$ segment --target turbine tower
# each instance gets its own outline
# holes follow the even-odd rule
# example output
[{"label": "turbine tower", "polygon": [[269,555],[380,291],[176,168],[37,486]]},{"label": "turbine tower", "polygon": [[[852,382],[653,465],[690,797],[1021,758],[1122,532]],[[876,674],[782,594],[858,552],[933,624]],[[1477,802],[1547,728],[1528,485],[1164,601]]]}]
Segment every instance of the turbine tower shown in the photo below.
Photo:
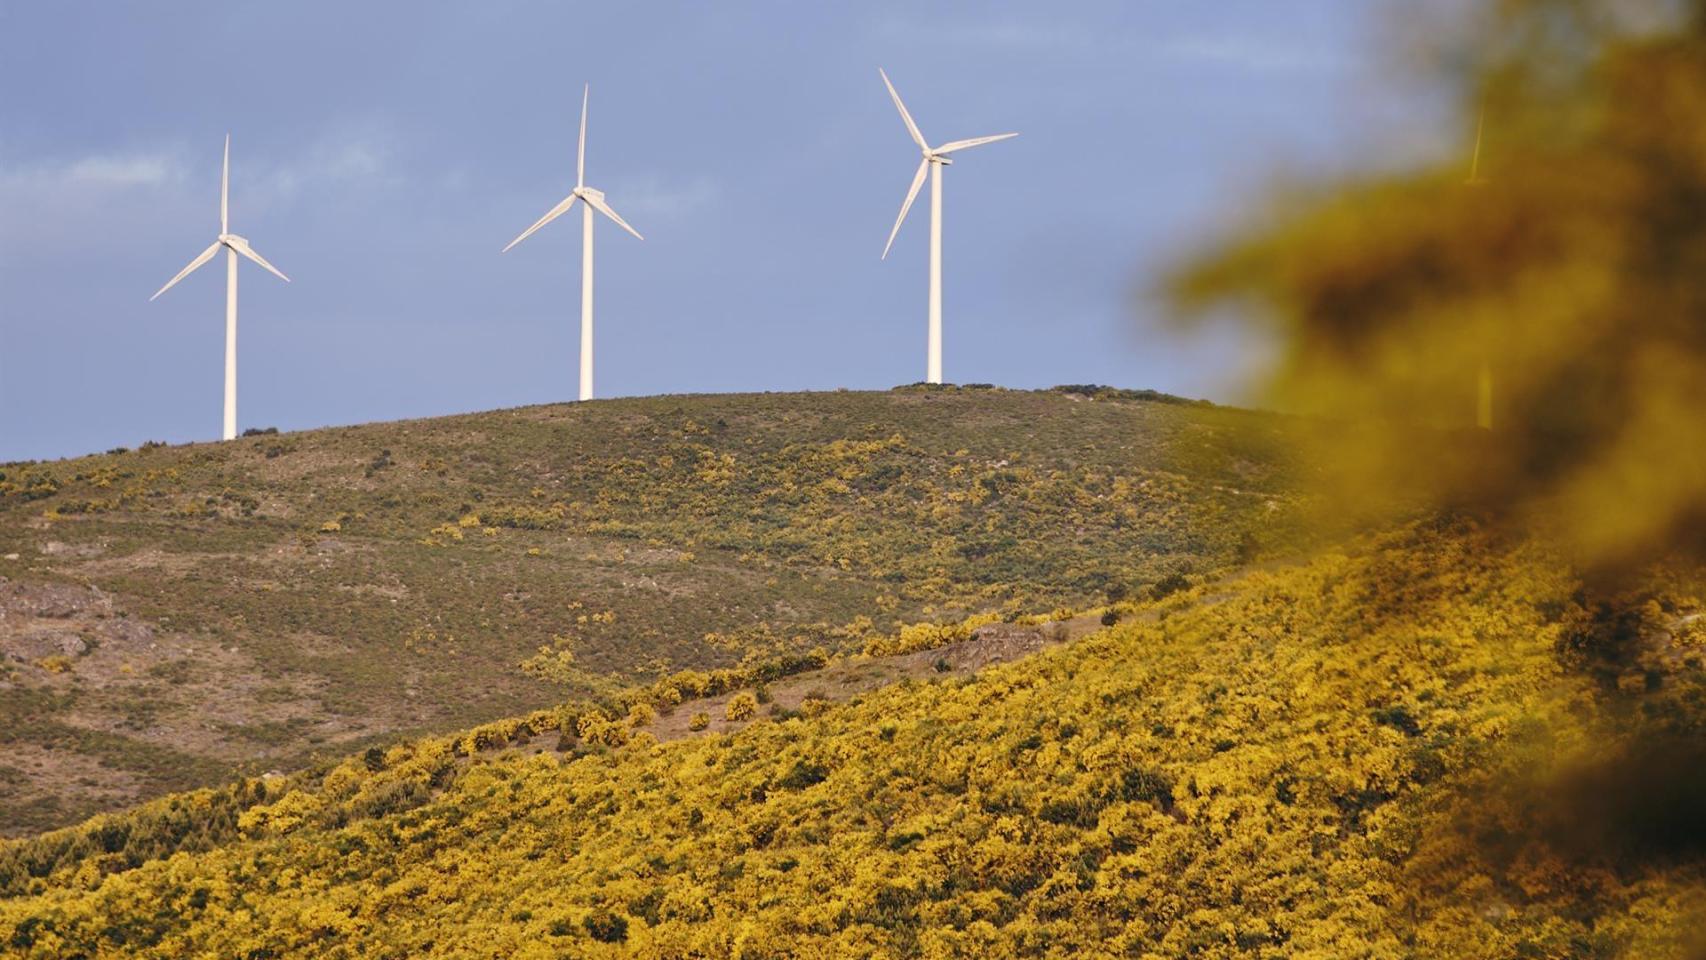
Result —
[{"label": "turbine tower", "polygon": [[952,141],[933,148],[928,144],[884,71],[879,67],[879,72],[912,138],[922,152],[922,158],[883,252],[882,259],[886,258],[901,225],[914,202],[928,172],[932,181],[929,285],[929,315],[927,383],[942,383],[942,299],[941,262],[942,232],[942,168],[954,162],[947,155],[956,151],[1015,137],[1017,132]]},{"label": "turbine tower", "polygon": [[229,156],[230,138],[228,134],[225,141],[220,204],[221,230],[215,241],[151,297],[151,302],[211,259],[223,247],[226,253],[227,279],[224,398],[222,439],[230,440],[236,437],[236,360],[238,255],[246,257],[285,281],[290,280],[251,247],[246,239],[229,231]]},{"label": "turbine tower", "polygon": [[587,111],[590,89],[589,84],[584,92],[577,162],[577,184],[570,194],[503,249],[506,253],[529,236],[570,209],[576,199],[584,200],[582,233],[583,239],[581,310],[580,377],[579,399],[585,401],[593,398],[593,210],[602,213],[639,240],[644,238],[617,214],[605,201],[603,192],[586,186],[584,179]]}]

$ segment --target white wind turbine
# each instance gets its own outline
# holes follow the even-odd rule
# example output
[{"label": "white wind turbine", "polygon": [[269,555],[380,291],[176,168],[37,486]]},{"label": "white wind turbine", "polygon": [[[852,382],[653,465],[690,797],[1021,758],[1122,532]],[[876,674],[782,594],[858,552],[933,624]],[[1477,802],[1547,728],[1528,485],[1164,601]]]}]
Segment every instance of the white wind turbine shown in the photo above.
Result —
[{"label": "white wind turbine", "polygon": [[932,187],[929,283],[929,315],[927,383],[942,383],[941,249],[942,243],[942,168],[953,162],[947,155],[956,151],[1014,137],[1017,132],[953,141],[934,148],[928,145],[885,72],[879,67],[879,72],[912,138],[922,151],[922,159],[902,206],[882,256],[885,260],[902,223],[915,200],[928,170]]},{"label": "white wind turbine", "polygon": [[223,423],[222,439],[229,440],[236,436],[236,389],[237,282],[238,256],[246,257],[285,281],[289,279],[253,249],[245,238],[229,232],[229,154],[230,138],[228,134],[225,143],[220,202],[221,231],[214,242],[151,297],[151,302],[208,261],[223,247],[227,256],[226,336]]},{"label": "white wind turbine", "polygon": [[593,210],[602,213],[638,239],[644,238],[617,214],[605,201],[603,192],[586,186],[584,182],[587,106],[590,90],[590,84],[584,92],[577,162],[577,184],[570,194],[502,250],[506,252],[550,222],[569,210],[577,198],[587,204],[583,209],[583,250],[582,267],[580,373],[579,399],[583,401],[593,398]]}]

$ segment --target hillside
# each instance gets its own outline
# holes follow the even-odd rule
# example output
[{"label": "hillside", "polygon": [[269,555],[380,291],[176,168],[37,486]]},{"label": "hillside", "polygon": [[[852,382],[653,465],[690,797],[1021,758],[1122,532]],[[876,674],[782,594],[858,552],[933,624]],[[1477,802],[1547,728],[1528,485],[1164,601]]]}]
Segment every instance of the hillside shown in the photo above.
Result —
[{"label": "hillside", "polygon": [[1038,613],[1131,595],[1175,573],[1201,578],[1244,558],[1291,521],[1295,470],[1283,420],[1144,394],[908,388],[882,393],[771,394],[614,400],[135,450],[73,460],[0,466],[0,834],[28,834],[164,793],[307,764],[409,736],[462,728],[669,675],[854,651],[910,622],[954,622],[972,613]]},{"label": "hillside", "polygon": [[[1699,724],[1703,649],[1699,590],[1658,598],[1670,626],[1615,683],[1602,684],[1564,657],[1584,616],[1577,585],[1542,547],[1432,523],[1123,610],[1122,622],[1079,641],[968,676],[887,686],[844,704],[759,717],[739,730],[660,743],[645,732],[533,751],[542,730],[416,741],[285,782],[252,780],[0,850],[0,943],[27,957],[151,956],[1130,957],[1686,957],[1706,912],[1702,871],[1605,845],[1577,850],[1559,774],[1594,769],[1640,728]],[[1596,804],[1594,830],[1613,832],[1616,804]],[[1641,822],[1660,833],[1679,821]]]}]

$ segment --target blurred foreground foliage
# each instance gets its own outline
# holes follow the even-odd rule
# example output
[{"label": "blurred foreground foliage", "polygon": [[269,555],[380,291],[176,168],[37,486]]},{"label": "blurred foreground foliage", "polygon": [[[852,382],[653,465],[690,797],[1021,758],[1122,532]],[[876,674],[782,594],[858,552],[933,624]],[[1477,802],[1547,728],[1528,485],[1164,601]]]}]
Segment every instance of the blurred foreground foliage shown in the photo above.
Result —
[{"label": "blurred foreground foliage", "polygon": [[[1619,575],[1664,556],[1706,557],[1706,4],[1507,0],[1484,6],[1447,60],[1472,66],[1451,78],[1470,135],[1483,108],[1486,134],[1474,183],[1466,181],[1472,144],[1463,143],[1463,162],[1300,189],[1282,198],[1264,219],[1184,264],[1169,280],[1174,300],[1192,311],[1237,304],[1280,345],[1266,396],[1277,405],[1345,420],[1320,459],[1340,467],[1333,503],[1373,506],[1405,493],[1547,529],[1567,541],[1584,570]],[[1474,431],[1478,370],[1492,378],[1492,430]]]},{"label": "blurred foreground foliage", "polygon": [[[1670,605],[1671,587],[1697,593],[1706,552],[1706,3],[1506,0],[1482,5],[1441,58],[1464,69],[1446,76],[1468,133],[1461,166],[1451,164],[1319,185],[1284,195],[1264,219],[1184,264],[1169,280],[1171,295],[1188,314],[1230,307],[1279,345],[1265,395],[1275,405],[1332,417],[1340,427],[1316,453],[1330,469],[1328,504],[1363,519],[1422,504],[1544,537],[1583,578],[1556,643],[1559,663],[1573,675],[1592,679],[1609,723],[1575,761],[1487,777],[1441,828],[1454,842],[1504,864],[1535,863],[1531,839],[1538,831],[1570,861],[1624,877],[1702,861],[1706,708],[1697,695],[1667,702],[1664,710],[1632,709],[1630,699],[1669,686],[1660,652],[1696,619]],[[1530,741],[1559,743],[1582,736],[1567,719],[1537,711],[1522,722]],[[1617,953],[1591,939],[1526,955],[1599,956]]]}]

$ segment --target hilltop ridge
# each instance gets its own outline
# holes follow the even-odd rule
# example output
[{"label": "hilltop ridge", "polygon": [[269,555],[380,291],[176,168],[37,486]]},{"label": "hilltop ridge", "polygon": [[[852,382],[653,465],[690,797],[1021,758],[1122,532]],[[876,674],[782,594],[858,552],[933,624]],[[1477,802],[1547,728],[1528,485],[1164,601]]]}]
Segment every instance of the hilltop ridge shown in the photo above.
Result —
[{"label": "hilltop ridge", "polygon": [[1165,578],[1209,575],[1277,536],[1293,516],[1296,465],[1283,419],[1150,393],[1078,386],[1054,391],[907,387],[891,391],[658,397],[556,405],[291,433],[0,467],[0,557],[1,685],[0,832],[18,834],[63,824],[157,794],[308,763],[405,736],[456,729],[669,675],[853,650],[913,622],[952,622],[977,613],[1011,616],[1115,600]]}]

